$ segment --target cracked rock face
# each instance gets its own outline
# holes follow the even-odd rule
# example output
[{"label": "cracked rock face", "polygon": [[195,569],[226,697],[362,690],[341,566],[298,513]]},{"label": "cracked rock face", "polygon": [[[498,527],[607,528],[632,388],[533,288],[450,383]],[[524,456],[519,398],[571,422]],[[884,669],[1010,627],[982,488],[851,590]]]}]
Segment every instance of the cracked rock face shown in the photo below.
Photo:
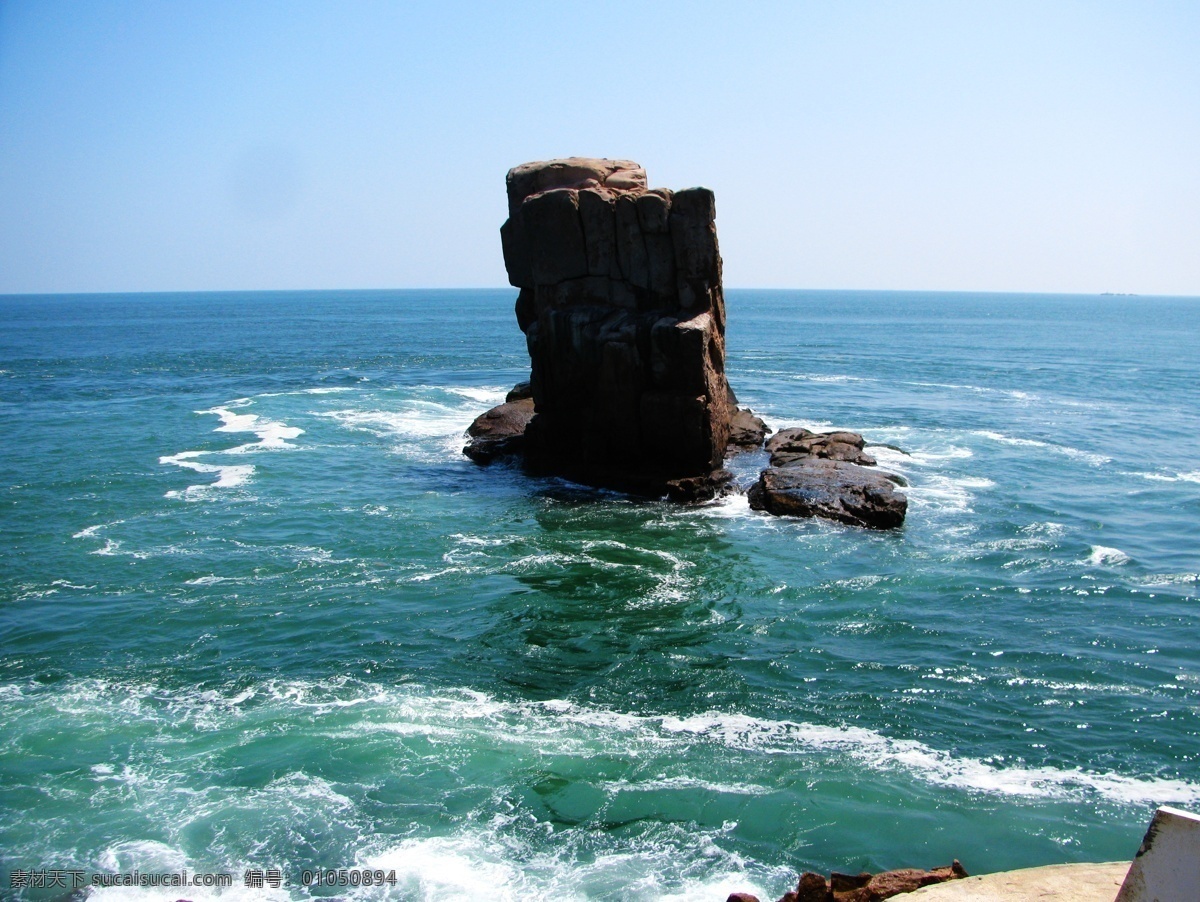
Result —
[{"label": "cracked rock face", "polygon": [[648,188],[645,169],[630,161],[574,158],[515,166],[507,176],[509,217],[500,231],[509,281],[520,290],[515,312],[531,357],[531,391],[536,412],[525,431],[524,454],[531,467],[593,484],[652,492],[663,491],[672,480],[706,478],[721,468],[730,433],[731,405],[725,375],[725,313],[712,191],[701,187],[678,191]]}]

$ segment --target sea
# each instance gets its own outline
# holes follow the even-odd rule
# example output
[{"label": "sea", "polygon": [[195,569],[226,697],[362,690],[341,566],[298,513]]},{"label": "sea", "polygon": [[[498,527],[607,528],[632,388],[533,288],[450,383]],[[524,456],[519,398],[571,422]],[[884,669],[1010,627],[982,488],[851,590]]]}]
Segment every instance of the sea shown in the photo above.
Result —
[{"label": "sea", "polygon": [[[91,899],[712,900],[740,890],[775,900],[803,870],[856,872],[962,863],[971,874],[1057,863],[1132,859],[1155,806],[1200,807],[1200,298],[843,291],[729,290],[727,372],[740,400],[772,425],[861,431],[882,466],[907,480],[908,522],[889,533],[757,514],[742,495],[686,507],[526,475],[510,463],[479,467],[461,455],[465,427],[529,373],[511,289],[0,296],[0,898],[64,899],[81,880]],[[229,876],[229,887],[150,887],[147,875],[180,874]],[[730,462],[744,488],[767,462],[760,452]]]}]

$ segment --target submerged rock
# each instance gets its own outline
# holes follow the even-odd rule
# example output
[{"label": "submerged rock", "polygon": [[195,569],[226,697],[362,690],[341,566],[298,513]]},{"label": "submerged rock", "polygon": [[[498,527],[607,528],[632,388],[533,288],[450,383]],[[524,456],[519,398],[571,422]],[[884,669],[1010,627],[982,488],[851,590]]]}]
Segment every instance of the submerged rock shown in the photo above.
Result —
[{"label": "submerged rock", "polygon": [[765,469],[748,493],[750,508],[778,515],[805,517],[821,517],[850,525],[884,529],[898,527],[903,523],[907,508],[907,497],[895,491],[894,483],[884,474],[845,461],[813,458],[807,458],[784,466]]}]

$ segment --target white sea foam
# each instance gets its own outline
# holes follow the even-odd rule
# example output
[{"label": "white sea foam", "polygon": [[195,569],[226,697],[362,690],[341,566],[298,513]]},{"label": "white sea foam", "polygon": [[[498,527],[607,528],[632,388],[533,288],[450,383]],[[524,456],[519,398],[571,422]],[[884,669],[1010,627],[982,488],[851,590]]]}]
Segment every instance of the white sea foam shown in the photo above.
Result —
[{"label": "white sea foam", "polygon": [[994,487],[995,483],[986,478],[965,476],[954,477],[945,475],[933,474],[913,484],[905,490],[911,503],[914,508],[931,508],[956,513],[971,512],[976,492]]},{"label": "white sea foam", "polygon": [[204,451],[191,451],[160,457],[160,464],[170,464],[204,474],[217,473],[217,479],[210,483],[190,486],[182,491],[174,490],[167,492],[165,498],[182,498],[189,501],[200,500],[212,497],[212,490],[234,488],[244,485],[251,479],[255,471],[254,465],[222,465],[201,463],[194,459],[209,453]]},{"label": "white sea foam", "polygon": [[1144,479],[1153,481],[1172,482],[1187,482],[1200,483],[1200,470],[1193,471],[1171,474],[1173,473],[1155,472],[1142,472],[1131,474]]},{"label": "white sea foam", "polygon": [[449,457],[460,459],[465,432],[473,420],[488,408],[503,401],[506,389],[495,387],[451,387],[417,386],[411,390],[416,395],[399,401],[395,409],[347,409],[316,412],[317,416],[329,418],[346,428],[386,438],[399,440],[393,450],[408,457],[431,460]]},{"label": "white sea foam", "polygon": [[923,382],[908,382],[907,384],[922,387],[945,388],[987,395],[996,395],[1023,402],[1041,400],[1039,395],[1019,390],[945,383]]},{"label": "white sea foam", "polygon": [[290,441],[303,434],[304,430],[249,413],[238,413],[232,408],[242,408],[252,403],[251,399],[238,399],[225,405],[195,412],[202,414],[216,414],[220,419],[222,424],[213,431],[228,433],[250,432],[258,436],[258,441],[219,451],[187,451],[160,457],[159,462],[206,474],[216,474],[215,481],[167,492],[165,497],[195,501],[213,498],[217,494],[214,490],[235,488],[248,484],[255,472],[255,465],[202,463],[197,458],[228,454],[241,455],[266,451],[292,450],[298,447]]},{"label": "white sea foam", "polygon": [[450,407],[432,402],[408,402],[400,410],[345,410],[322,412],[316,415],[333,419],[345,428],[370,434],[380,438],[395,440],[393,452],[412,459],[429,460],[462,459],[461,449],[465,442],[464,434],[473,419],[484,411],[475,407]]},{"label": "white sea foam", "polygon": [[[472,876],[485,875],[490,898],[588,898],[600,887],[634,887],[624,899],[686,898],[698,886],[749,890],[785,884],[784,876],[736,857],[716,841],[725,828],[663,827],[580,854],[572,842],[592,843],[595,834],[529,818],[504,805],[506,786],[482,803],[483,822],[470,813],[433,835],[411,835],[398,839],[373,834],[361,800],[364,789],[294,769],[257,786],[243,786],[191,757],[161,756],[158,747],[203,734],[247,741],[264,734],[320,746],[333,755],[353,744],[385,761],[397,785],[434,767],[485,780],[470,758],[481,752],[519,773],[526,766],[571,772],[574,764],[600,757],[606,775],[590,785],[600,800],[636,802],[640,793],[686,792],[713,803],[723,794],[747,797],[736,804],[802,785],[814,768],[837,779],[873,780],[905,788],[906,781],[943,790],[1041,802],[1198,805],[1200,785],[1177,779],[1025,764],[958,754],[863,727],[772,719],[716,710],[672,716],[633,713],[558,699],[542,702],[506,701],[477,691],[386,685],[341,677],[315,681],[275,680],[214,690],[94,679],[3,687],[0,727],[6,737],[68,725],[103,739],[110,731],[132,744],[133,762],[92,764],[90,805],[155,818],[166,830],[158,845],[126,843],[105,850],[109,867],[163,870],[177,863],[180,836],[233,813],[273,833],[276,843],[299,824],[330,841],[332,852],[361,867],[395,869],[405,882],[401,897],[444,896],[473,889]],[[189,870],[235,870],[248,865],[235,857],[218,868],[184,861]],[[561,831],[552,844],[530,842],[530,831]],[[202,743],[223,760],[229,751],[224,741]],[[189,889],[187,898],[210,898]]]},{"label": "white sea foam", "polygon": [[916,465],[931,466],[947,461],[968,459],[974,457],[974,452],[970,448],[963,446],[950,444],[938,447],[915,448],[908,453],[907,459]]},{"label": "white sea foam", "polygon": [[224,577],[213,575],[209,575],[185,581],[185,585],[202,586],[214,585],[227,582],[244,582],[243,578],[229,577]]},{"label": "white sea foam", "polygon": [[1020,447],[1026,447],[1042,449],[1083,461],[1093,466],[1099,467],[1111,462],[1111,458],[1107,456],[1072,447],[1039,440],[1010,436],[997,432],[985,430],[977,430],[973,434],[1002,444]]},{"label": "white sea foam", "polygon": [[147,552],[127,552],[122,549],[122,544],[119,540],[105,539],[104,545],[88,553],[89,554],[106,557],[111,556],[126,555],[140,559],[144,559],[150,556]]},{"label": "white sea foam", "polygon": [[[526,900],[580,900],[611,895],[614,887],[620,887],[620,897],[631,902],[668,902],[726,897],[736,891],[753,892],[765,898],[773,895],[762,888],[768,881],[780,887],[794,880],[794,873],[786,869],[756,866],[721,848],[709,830],[683,837],[676,830],[643,847],[596,853],[593,848],[579,855],[572,840],[560,839],[553,851],[535,851],[528,842],[516,839],[508,828],[510,819],[498,816],[487,823],[459,829],[449,835],[406,839],[391,848],[359,857],[359,867],[395,872],[401,897],[430,900],[487,898],[503,902]],[[353,892],[352,898],[372,898],[368,890]]]},{"label": "white sea foam", "polygon": [[844,753],[873,769],[902,769],[930,783],[957,789],[1007,796],[1060,798],[1091,790],[1112,800],[1132,804],[1169,800],[1193,804],[1200,800],[1200,786],[1182,780],[1089,773],[1079,769],[1004,767],[969,757],[957,757],[912,740],[896,740],[864,728],[767,721],[734,714],[705,714],[687,718],[663,718],[663,729],[716,738],[728,747],[785,753],[796,744],[808,749]]},{"label": "white sea foam", "polygon": [[495,406],[503,402],[509,388],[494,387],[446,387],[444,391],[467,399],[474,402]]},{"label": "white sea foam", "polygon": [[1085,562],[1087,565],[1096,567],[1103,566],[1121,565],[1129,562],[1130,558],[1119,549],[1097,545],[1093,545],[1089,555]]},{"label": "white sea foam", "polygon": [[794,380],[821,383],[840,384],[856,382],[876,381],[863,377],[845,374],[824,374],[806,373],[804,374],[795,374],[790,377]]},{"label": "white sea foam", "polygon": [[1135,578],[1133,581],[1145,586],[1166,586],[1196,584],[1200,584],[1200,573],[1183,572],[1168,574],[1154,574],[1139,578]]},{"label": "white sea foam", "polygon": [[702,516],[720,519],[739,519],[749,517],[752,513],[747,495],[741,492],[737,492],[719,498],[712,502],[692,508],[691,512]]},{"label": "white sea foam", "polygon": [[605,781],[595,784],[600,788],[613,792],[696,791],[721,794],[740,795],[766,795],[776,792],[773,788],[757,784],[711,781],[684,776],[678,776],[636,781],[621,780]]},{"label": "white sea foam", "polygon": [[264,418],[255,414],[244,414],[236,413],[227,406],[220,406],[197,413],[214,414],[220,417],[222,424],[215,431],[219,432],[234,433],[250,432],[258,436],[259,442],[240,446],[225,453],[246,453],[250,451],[290,449],[296,447],[288,441],[304,434],[304,430]]}]

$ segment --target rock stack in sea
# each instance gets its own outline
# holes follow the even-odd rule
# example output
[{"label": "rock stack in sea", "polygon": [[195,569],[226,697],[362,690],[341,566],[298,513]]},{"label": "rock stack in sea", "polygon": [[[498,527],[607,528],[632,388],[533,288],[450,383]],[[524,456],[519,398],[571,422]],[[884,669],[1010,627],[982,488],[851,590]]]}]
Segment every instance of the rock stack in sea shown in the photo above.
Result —
[{"label": "rock stack in sea", "polygon": [[[750,410],[740,409],[725,376],[725,311],[713,192],[705,187],[674,191],[648,187],[645,169],[632,161],[573,158],[520,165],[507,175],[508,218],[500,230],[508,280],[519,290],[515,314],[531,355],[531,378],[471,425],[465,454],[482,464],[504,455],[520,455],[531,472],[560,475],[582,483],[686,501],[703,501],[732,489],[732,475],[722,466],[727,453],[760,448],[769,429]],[[750,492],[754,508],[777,514],[827,517],[856,525],[893,526],[903,520],[903,496],[891,492],[891,483],[857,463],[822,452],[825,445],[809,442],[804,456],[797,445],[775,451],[793,456],[773,463]],[[803,501],[814,492],[823,498]]]},{"label": "rock stack in sea", "polygon": [[[631,161],[574,158],[519,165],[507,174],[509,217],[500,231],[509,281],[520,290],[516,306],[517,323],[525,333],[531,361],[532,413],[521,444],[526,463],[533,471],[558,474],[589,484],[690,499],[710,497],[730,481],[722,466],[731,431],[732,397],[725,379],[725,315],[713,193],[705,187],[676,191],[648,188],[645,169]],[[497,448],[493,440],[469,453],[476,458]]]}]

